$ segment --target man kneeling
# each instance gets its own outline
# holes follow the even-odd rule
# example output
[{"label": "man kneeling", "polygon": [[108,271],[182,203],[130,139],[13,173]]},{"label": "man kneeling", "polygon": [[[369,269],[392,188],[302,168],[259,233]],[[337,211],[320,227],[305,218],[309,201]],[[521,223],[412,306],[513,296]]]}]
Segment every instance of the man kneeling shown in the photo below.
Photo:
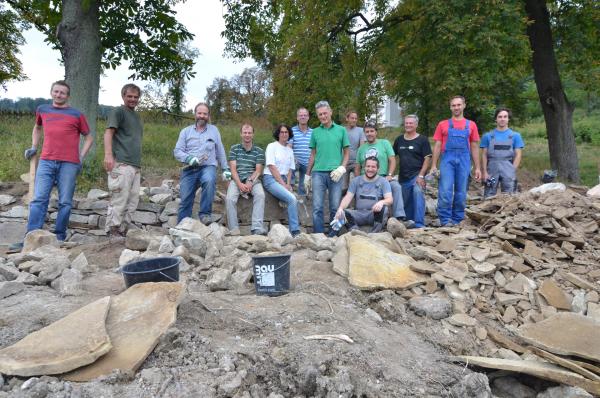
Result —
[{"label": "man kneeling", "polygon": [[[342,200],[332,224],[340,225],[345,221],[348,230],[356,229],[360,226],[367,225],[373,226],[370,232],[381,232],[387,220],[389,212],[388,206],[392,206],[393,200],[390,185],[386,178],[378,175],[379,167],[379,160],[375,157],[370,157],[365,160],[364,169],[364,174],[355,178],[351,181],[346,194]],[[354,197],[356,197],[355,209],[346,209],[349,205]]]}]

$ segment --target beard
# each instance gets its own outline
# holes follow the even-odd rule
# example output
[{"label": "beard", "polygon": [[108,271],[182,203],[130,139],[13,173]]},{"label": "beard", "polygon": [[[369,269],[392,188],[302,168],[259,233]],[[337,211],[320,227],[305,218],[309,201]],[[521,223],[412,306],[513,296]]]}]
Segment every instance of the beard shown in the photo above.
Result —
[{"label": "beard", "polygon": [[207,120],[202,118],[197,118],[196,121],[196,125],[199,127],[205,127],[207,123]]}]

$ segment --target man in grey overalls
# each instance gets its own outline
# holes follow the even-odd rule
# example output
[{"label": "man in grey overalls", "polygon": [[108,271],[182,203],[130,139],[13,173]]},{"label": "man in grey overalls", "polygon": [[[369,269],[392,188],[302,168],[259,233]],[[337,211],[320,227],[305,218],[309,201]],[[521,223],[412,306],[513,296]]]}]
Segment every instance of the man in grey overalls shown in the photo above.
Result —
[{"label": "man in grey overalls", "polygon": [[483,178],[485,183],[484,194],[484,198],[496,195],[498,186],[501,185],[501,192],[506,193],[511,193],[515,192],[516,184],[516,172],[521,160],[524,143],[520,134],[511,130],[508,126],[511,115],[510,109],[504,108],[500,108],[495,111],[496,128],[485,134],[481,141]]},{"label": "man in grey overalls", "polygon": [[[393,204],[393,199],[390,185],[386,178],[378,175],[379,165],[379,160],[375,157],[370,157],[365,160],[364,170],[366,171],[364,175],[355,177],[350,183],[348,190],[341,202],[336,214],[335,219],[340,221],[344,220],[348,230],[356,229],[360,226],[367,225],[372,225],[371,232],[381,232],[387,220],[389,213],[389,206]],[[356,196],[356,209],[347,209],[348,206]]]}]

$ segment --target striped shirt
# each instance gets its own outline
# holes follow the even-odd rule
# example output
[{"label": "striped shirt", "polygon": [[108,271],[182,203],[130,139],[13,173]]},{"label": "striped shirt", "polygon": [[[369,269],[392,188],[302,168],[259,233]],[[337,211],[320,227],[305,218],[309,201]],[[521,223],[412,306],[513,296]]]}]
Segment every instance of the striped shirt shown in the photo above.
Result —
[{"label": "striped shirt", "polygon": [[264,152],[260,147],[253,145],[249,151],[246,151],[242,144],[235,144],[230,148],[228,160],[231,161],[236,161],[236,169],[240,179],[243,182],[254,173],[257,164],[265,165],[265,156]]},{"label": "striped shirt", "polygon": [[288,141],[288,145],[291,145],[293,150],[295,159],[296,159],[297,163],[302,165],[307,166],[310,157],[311,149],[309,148],[310,138],[311,140],[312,129],[308,126],[306,132],[301,131],[298,125],[292,127],[293,138]]}]

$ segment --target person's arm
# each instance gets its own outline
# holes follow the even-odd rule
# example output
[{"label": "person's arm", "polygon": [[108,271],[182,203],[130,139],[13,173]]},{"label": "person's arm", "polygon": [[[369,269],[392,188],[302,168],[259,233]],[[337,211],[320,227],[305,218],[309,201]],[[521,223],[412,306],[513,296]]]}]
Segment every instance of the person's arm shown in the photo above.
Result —
[{"label": "person's arm", "polygon": [[176,145],[174,149],[174,157],[179,161],[183,163],[187,163],[186,159],[193,154],[187,152],[186,137],[186,130],[187,129],[183,128],[180,133]]},{"label": "person's arm", "polygon": [[93,134],[89,133],[85,136],[85,138],[84,145],[83,145],[80,156],[80,159],[83,163],[83,161],[90,149],[93,144],[94,140]]},{"label": "person's arm", "polygon": [[393,179],[393,175],[396,167],[396,161],[395,154],[394,156],[393,154],[388,157],[388,173],[386,177],[387,180],[389,181]]},{"label": "person's arm", "polygon": [[279,184],[285,187],[287,185],[286,184],[277,168],[274,164],[268,164],[267,166],[273,177]]},{"label": "person's arm", "polygon": [[481,178],[480,158],[479,156],[479,141],[474,141],[470,143],[471,151],[471,156],[473,160],[475,168],[475,180],[480,182]]},{"label": "person's arm", "polygon": [[220,165],[222,170],[226,170],[228,169],[228,165],[224,147],[223,143],[222,143],[220,134],[219,134],[217,130],[217,149],[216,153],[217,161]]},{"label": "person's arm", "polygon": [[350,192],[352,191],[347,191],[346,195],[345,195],[341,201],[339,206],[336,212],[336,217],[337,219],[341,219],[343,214],[344,209],[345,209],[349,206],[352,201],[354,197],[354,193]]},{"label": "person's arm", "polygon": [[347,165],[349,159],[350,151],[349,147],[344,147],[343,150],[343,158],[341,166],[343,166],[345,169]]},{"label": "person's arm", "polygon": [[515,148],[515,155],[513,161],[513,166],[515,169],[516,171],[520,165],[520,164],[522,157],[522,148]]},{"label": "person's arm", "polygon": [[360,171],[361,165],[358,161],[355,163],[354,170],[354,175],[355,177],[361,175]]},{"label": "person's arm", "polygon": [[485,148],[482,148],[482,155],[481,159],[482,171],[483,179],[484,181],[488,179],[489,177],[489,175],[487,169],[487,154],[488,150],[487,147],[483,147]]},{"label": "person's arm", "polygon": [[32,148],[33,148],[37,149],[42,133],[42,126],[35,123],[32,132]]},{"label": "person's arm", "polygon": [[425,181],[424,177],[429,169],[431,162],[432,155],[430,154],[426,156],[425,156],[422,167],[420,170],[416,180],[416,183],[423,189],[424,189],[426,184]]},{"label": "person's arm", "polygon": [[116,128],[106,128],[104,136],[104,151],[105,153],[104,158],[104,162],[103,162],[105,170],[108,172],[112,171],[115,164],[114,155],[112,149],[113,136],[116,132]]},{"label": "person's arm", "polygon": [[437,169],[437,164],[440,156],[441,150],[441,145],[442,147],[441,141],[435,141],[434,147],[433,150],[432,161],[430,171],[431,175],[433,172],[434,174]]},{"label": "person's arm", "polygon": [[393,203],[393,197],[391,192],[389,193],[384,194],[384,198],[382,201],[384,205],[386,205],[391,206]]},{"label": "person's arm", "polygon": [[312,148],[306,171],[306,175],[310,176],[313,167],[316,154],[316,149],[314,148]]}]

